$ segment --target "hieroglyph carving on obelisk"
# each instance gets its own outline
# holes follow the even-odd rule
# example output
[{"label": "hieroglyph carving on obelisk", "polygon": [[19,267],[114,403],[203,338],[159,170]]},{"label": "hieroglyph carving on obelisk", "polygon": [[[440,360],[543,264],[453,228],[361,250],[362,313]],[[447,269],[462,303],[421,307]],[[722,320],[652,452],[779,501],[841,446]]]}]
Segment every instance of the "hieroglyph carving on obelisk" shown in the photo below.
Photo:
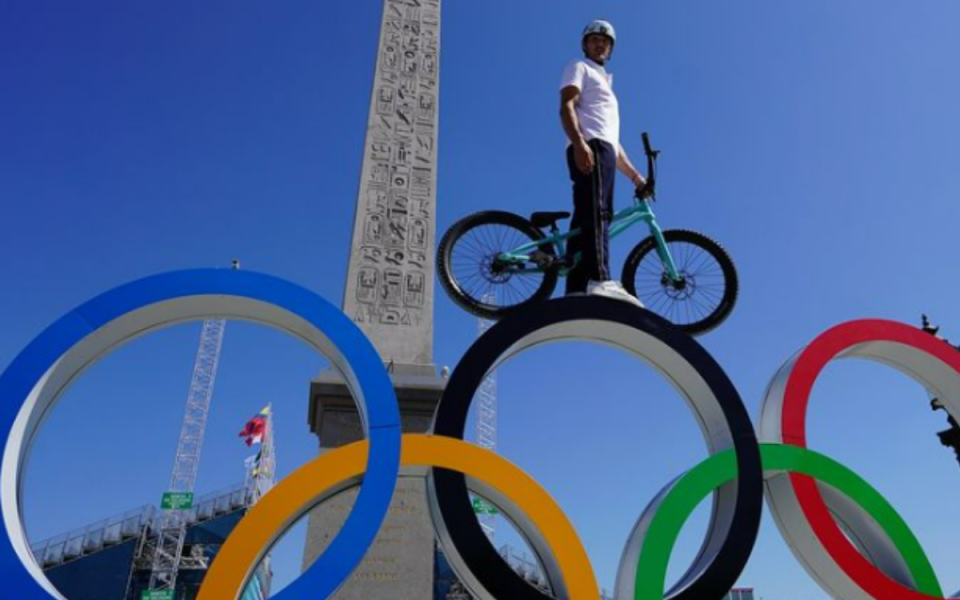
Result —
[{"label": "hieroglyph carving on obelisk", "polygon": [[[372,341],[384,361],[389,364],[405,432],[427,432],[444,385],[433,364],[433,252],[435,236],[440,42],[440,0],[384,0],[380,40],[372,91],[343,308]],[[340,600],[398,599],[403,600],[429,600],[434,597],[435,539],[426,498],[426,480],[421,477],[400,477],[383,528],[361,564],[335,596]],[[310,427],[320,438],[321,452],[363,438],[363,425],[351,396],[338,373],[324,372],[311,382]],[[327,547],[351,510],[357,489],[350,489],[318,506],[310,514],[303,565],[309,565]]]},{"label": "hieroglyph carving on obelisk", "polygon": [[436,205],[440,23],[440,0],[385,0],[380,42],[366,136],[363,165],[353,233],[353,241],[343,308],[373,341],[384,360],[399,365],[433,366],[433,257]]}]

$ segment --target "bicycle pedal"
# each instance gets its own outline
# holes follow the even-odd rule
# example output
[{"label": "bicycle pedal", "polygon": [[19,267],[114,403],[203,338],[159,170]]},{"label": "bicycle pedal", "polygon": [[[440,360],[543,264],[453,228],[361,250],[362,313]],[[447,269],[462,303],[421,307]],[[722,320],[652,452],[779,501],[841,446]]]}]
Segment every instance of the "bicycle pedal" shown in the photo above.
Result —
[{"label": "bicycle pedal", "polygon": [[535,251],[530,254],[530,258],[531,262],[535,263],[538,267],[545,268],[549,268],[553,261],[554,257],[542,251]]},{"label": "bicycle pedal", "polygon": [[558,269],[567,266],[567,261],[566,257],[557,257],[554,255],[541,251],[533,251],[530,256],[530,260],[539,267],[545,269]]}]

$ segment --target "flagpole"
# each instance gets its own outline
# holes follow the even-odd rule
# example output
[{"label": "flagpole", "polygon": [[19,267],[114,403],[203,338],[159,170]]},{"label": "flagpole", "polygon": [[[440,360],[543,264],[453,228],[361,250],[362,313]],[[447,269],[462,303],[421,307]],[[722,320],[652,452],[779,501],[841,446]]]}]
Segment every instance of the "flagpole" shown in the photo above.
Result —
[{"label": "flagpole", "polygon": [[272,486],[275,468],[274,452],[273,429],[273,421],[272,402],[267,405],[266,412],[266,423],[263,439],[261,443],[261,457],[255,479],[256,500],[257,500],[269,491]]},{"label": "flagpole", "polygon": [[257,502],[273,486],[275,467],[275,451],[273,440],[272,401],[248,421],[244,429],[239,435],[245,438],[247,446],[258,445],[259,449],[257,454],[244,460],[245,474],[244,484],[251,496],[251,505]]}]

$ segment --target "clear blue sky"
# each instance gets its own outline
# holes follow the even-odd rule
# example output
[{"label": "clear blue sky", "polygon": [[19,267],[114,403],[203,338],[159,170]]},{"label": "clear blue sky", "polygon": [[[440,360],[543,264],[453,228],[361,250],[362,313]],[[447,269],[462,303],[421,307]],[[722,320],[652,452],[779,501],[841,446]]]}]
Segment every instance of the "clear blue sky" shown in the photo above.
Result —
[{"label": "clear blue sky", "polygon": [[[958,260],[960,100],[960,4],[950,0],[916,3],[864,0],[638,2],[634,0],[487,2],[447,2],[444,7],[438,232],[469,212],[496,207],[524,213],[570,205],[556,90],[562,65],[578,55],[578,32],[592,17],[610,18],[621,36],[611,66],[621,104],[624,146],[639,158],[639,132],[648,129],[662,152],[658,214],[663,225],[701,230],[727,245],[743,281],[740,302],[725,326],[701,340],[726,368],[755,416],[767,382],[782,362],[823,330],[847,319],[871,316],[915,322],[925,310],[960,342]],[[0,361],[3,367],[45,326],[79,303],[126,280],[173,269],[226,265],[237,256],[246,268],[289,278],[339,304],[342,295],[381,7],[380,2],[166,2],[7,0],[0,5]],[[621,546],[635,518],[662,485],[706,455],[699,433],[682,401],[650,368],[606,348],[570,343],[531,351],[500,368],[500,450],[539,479],[575,520],[603,585],[611,586]],[[38,540],[159,498],[169,476],[200,325],[163,331],[125,347],[99,364],[68,392],[41,433],[26,477],[27,532]],[[960,468],[933,435],[945,426],[944,415],[931,413],[921,387],[877,364],[848,362],[830,367],[814,391],[811,444],[854,468],[893,502],[917,533],[947,590],[960,589],[956,540],[960,537]],[[230,324],[197,491],[211,491],[241,479],[245,450],[235,433],[268,400],[275,404],[281,472],[289,472],[315,455],[316,442],[306,428],[307,383],[322,361],[297,342],[254,326]],[[814,600],[826,598],[791,556],[772,522],[768,518],[743,581],[767,600]],[[476,321],[437,295],[436,363],[454,366],[472,339]],[[702,533],[702,517],[685,535],[672,571],[684,571]],[[297,542],[277,551],[280,581],[299,568]],[[613,245],[616,270],[632,243],[620,239]]]}]

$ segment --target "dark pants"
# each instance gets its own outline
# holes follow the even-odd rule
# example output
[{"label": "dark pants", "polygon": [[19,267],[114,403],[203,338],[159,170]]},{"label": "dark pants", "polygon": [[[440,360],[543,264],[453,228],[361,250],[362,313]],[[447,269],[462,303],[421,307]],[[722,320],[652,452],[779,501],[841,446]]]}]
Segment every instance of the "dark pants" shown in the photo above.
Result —
[{"label": "dark pants", "polygon": [[569,240],[567,256],[572,258],[575,253],[581,252],[581,258],[576,267],[569,272],[566,283],[566,293],[585,292],[589,280],[603,281],[611,278],[609,272],[609,247],[608,228],[613,215],[613,203],[617,150],[610,144],[597,138],[588,142],[594,153],[595,169],[589,174],[585,175],[577,168],[572,145],[567,150],[567,162],[573,186],[574,208],[571,229],[579,228],[582,232]]}]

